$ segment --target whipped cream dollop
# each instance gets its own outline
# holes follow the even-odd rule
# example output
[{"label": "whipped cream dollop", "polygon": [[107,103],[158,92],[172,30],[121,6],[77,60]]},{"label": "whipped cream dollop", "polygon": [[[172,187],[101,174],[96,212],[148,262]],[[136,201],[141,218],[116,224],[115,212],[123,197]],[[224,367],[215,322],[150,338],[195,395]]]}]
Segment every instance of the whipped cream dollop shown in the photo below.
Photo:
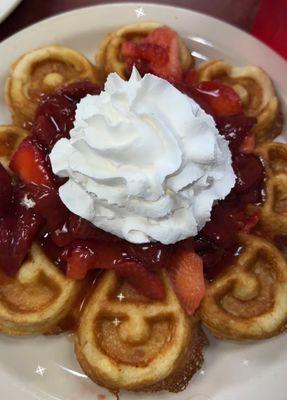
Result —
[{"label": "whipped cream dollop", "polygon": [[114,72],[108,76],[104,90],[98,95],[88,95],[78,103],[74,127],[70,132],[70,139],[60,139],[55,145],[50,155],[53,172],[58,176],[70,178],[59,190],[60,198],[70,211],[90,221],[97,227],[134,243],[157,241],[168,244],[196,235],[209,219],[214,202],[225,198],[235,183],[235,176],[231,164],[231,154],[227,142],[219,133],[212,118],[194,101],[166,81],[151,74],[147,74],[142,78],[134,67],[129,81],[124,81]]}]

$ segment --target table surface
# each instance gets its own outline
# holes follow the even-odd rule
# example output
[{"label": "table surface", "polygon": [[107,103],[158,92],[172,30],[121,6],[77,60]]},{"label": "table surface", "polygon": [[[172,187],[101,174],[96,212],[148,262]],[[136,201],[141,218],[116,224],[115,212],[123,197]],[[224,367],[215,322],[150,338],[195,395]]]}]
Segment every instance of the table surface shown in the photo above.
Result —
[{"label": "table surface", "polygon": [[[99,4],[103,4],[111,2],[118,3],[124,0],[117,0],[110,1],[102,0],[23,0],[20,4],[8,18],[0,24],[0,41],[11,35],[19,30],[40,20],[59,13],[77,8]],[[249,31],[251,27],[258,9],[260,0],[150,0],[146,0],[145,2],[174,5],[191,9],[205,13],[216,17],[235,25],[244,30]],[[136,1],[139,5],[142,1]]]}]

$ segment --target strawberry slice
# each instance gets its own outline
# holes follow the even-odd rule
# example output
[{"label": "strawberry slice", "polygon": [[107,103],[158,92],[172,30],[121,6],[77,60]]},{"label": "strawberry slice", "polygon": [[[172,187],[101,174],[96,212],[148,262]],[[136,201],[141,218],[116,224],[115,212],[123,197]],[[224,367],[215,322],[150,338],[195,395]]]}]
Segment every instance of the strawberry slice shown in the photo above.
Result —
[{"label": "strawberry slice", "polygon": [[70,243],[73,239],[71,235],[68,230],[68,221],[70,213],[66,206],[62,202],[59,196],[58,190],[53,188],[41,185],[27,184],[26,187],[29,199],[32,199],[35,203],[35,212],[42,216],[46,223],[48,229],[54,242],[57,246],[62,247]]},{"label": "strawberry slice", "polygon": [[203,99],[208,103],[211,108],[216,117],[229,116],[239,114],[243,112],[243,107],[242,102],[240,98],[236,92],[230,87],[225,85],[218,81],[214,80],[215,81],[204,81],[194,85],[197,91],[201,93]]},{"label": "strawberry slice", "polygon": [[183,71],[181,66],[179,54],[179,41],[178,34],[174,31],[167,27],[161,27],[156,29],[138,43],[124,42],[121,49],[122,54],[129,67],[133,65],[139,66],[143,65],[143,73],[149,72],[172,82],[177,82],[181,80]]},{"label": "strawberry slice", "polygon": [[21,185],[16,185],[14,188],[14,201],[10,206],[9,213],[0,219],[0,266],[8,275],[13,276],[16,274],[29,251],[33,240],[43,222],[41,217],[35,212],[34,208],[26,205],[22,202],[26,197],[26,193]]},{"label": "strawberry slice", "polygon": [[116,272],[119,277],[124,279],[140,293],[149,298],[155,300],[162,300],[165,296],[165,291],[164,286],[160,278],[157,274],[147,270],[146,268],[139,263],[135,261],[122,261],[116,265]]},{"label": "strawberry slice", "polygon": [[91,240],[80,240],[72,243],[68,248],[63,251],[63,258],[67,263],[67,276],[74,279],[83,279],[90,269],[114,269],[116,264],[122,260],[124,251],[121,243],[115,243],[111,246],[108,242],[103,242]]},{"label": "strawberry slice", "polygon": [[88,272],[92,267],[96,261],[96,254],[88,248],[80,247],[76,247],[67,258],[67,276],[72,279],[81,280],[85,278]]},{"label": "strawberry slice", "polygon": [[203,263],[201,257],[192,251],[182,247],[183,246],[179,246],[175,251],[171,261],[171,267],[169,271],[170,276],[173,287],[176,294],[187,314],[192,315],[199,306],[202,299],[205,293],[205,286],[203,272]]},{"label": "strawberry slice", "polygon": [[167,64],[168,60],[168,55],[166,49],[156,44],[150,43],[144,43],[124,42],[122,46],[122,51],[128,64],[132,66],[134,60],[141,59],[149,62],[153,65],[162,66]]},{"label": "strawberry slice", "polygon": [[33,183],[38,185],[53,186],[54,184],[54,180],[52,172],[50,163],[43,147],[32,138],[25,138],[22,142],[15,153],[10,163],[10,167],[12,171],[16,173],[19,178],[26,183]]}]

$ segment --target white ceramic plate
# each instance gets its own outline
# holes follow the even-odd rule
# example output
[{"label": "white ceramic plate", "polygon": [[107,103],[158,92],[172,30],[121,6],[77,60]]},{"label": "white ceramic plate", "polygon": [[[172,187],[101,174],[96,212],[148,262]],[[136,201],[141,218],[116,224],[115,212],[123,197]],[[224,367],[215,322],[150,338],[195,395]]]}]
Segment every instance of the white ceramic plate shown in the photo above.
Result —
[{"label": "white ceramic plate", "polygon": [[[286,85],[287,65],[285,61],[264,45],[247,34],[221,21],[190,11],[178,8],[147,4],[126,3],[100,6],[69,12],[31,26],[0,44],[0,86],[1,90],[0,107],[0,124],[9,122],[10,118],[3,99],[4,83],[11,63],[22,54],[34,48],[54,43],[66,45],[82,52],[93,60],[94,53],[100,41],[106,33],[121,25],[141,20],[155,20],[171,26],[183,36],[195,55],[200,58],[222,58],[236,65],[257,64],[264,68],[273,79],[280,95],[285,112],[287,101],[287,89]],[[204,369],[194,377],[186,391],[177,395],[168,393],[156,394],[123,394],[120,399],[157,400],[269,400],[273,398],[277,400],[286,400],[287,352],[286,333],[276,338],[259,343],[241,344],[220,341],[210,338],[210,345],[206,352]],[[104,394],[108,400],[114,398],[111,394],[95,385],[83,375],[74,355],[72,342],[67,335],[53,337],[43,336],[21,339],[0,336],[0,374],[1,400],[80,400],[100,400]]]},{"label": "white ceramic plate", "polygon": [[0,0],[0,22],[2,22],[16,7],[21,1],[22,0]]}]

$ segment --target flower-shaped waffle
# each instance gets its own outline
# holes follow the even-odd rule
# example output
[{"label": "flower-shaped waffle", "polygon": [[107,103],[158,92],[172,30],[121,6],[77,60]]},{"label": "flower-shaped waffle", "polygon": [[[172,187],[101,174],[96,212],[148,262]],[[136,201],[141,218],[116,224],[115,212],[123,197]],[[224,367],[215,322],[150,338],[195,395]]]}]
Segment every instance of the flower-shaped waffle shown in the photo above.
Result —
[{"label": "flower-shaped waffle", "polygon": [[173,291],[167,276],[163,276],[165,289],[165,298],[161,301],[152,301],[141,295],[124,282],[120,281],[113,272],[108,272],[104,276],[92,294],[84,308],[76,335],[76,351],[78,359],[83,369],[93,381],[114,391],[121,389],[154,391],[163,389],[175,392],[183,390],[192,376],[201,366],[203,361],[202,348],[206,341],[198,322],[195,318],[188,318]]},{"label": "flower-shaped waffle", "polygon": [[96,69],[83,55],[76,51],[69,48],[54,45],[35,50],[24,55],[13,64],[11,74],[6,83],[6,94],[5,92],[6,101],[11,111],[13,118],[14,124],[21,126],[26,123],[33,121],[35,110],[37,106],[40,93],[50,93],[63,84],[72,82],[76,80],[87,80],[98,83],[98,78]]},{"label": "flower-shaped waffle", "polygon": [[[101,43],[96,55],[96,63],[103,77],[106,77],[109,73],[114,72],[118,73],[122,78],[128,78],[130,74],[130,67],[127,62],[130,57],[130,51],[135,58],[139,53],[146,52],[147,47],[151,57],[144,61],[149,62],[151,58],[162,59],[166,56],[172,59],[173,54],[179,54],[180,66],[184,72],[192,67],[194,63],[193,58],[180,37],[173,31],[169,30],[170,37],[167,42],[165,37],[159,41],[158,37],[161,33],[158,29],[162,25],[154,22],[143,22],[137,24],[127,25],[107,35]],[[153,39],[146,39],[149,34],[156,30],[157,28],[156,46],[153,42]],[[123,44],[127,41],[130,45],[123,54]],[[167,49],[168,54],[164,53],[158,44],[160,42],[165,51]],[[133,48],[137,43],[141,46]],[[162,67],[158,64],[157,69]],[[169,28],[162,27],[164,30]]]},{"label": "flower-shaped waffle", "polygon": [[243,249],[235,264],[229,267],[227,271],[208,286],[205,297],[200,307],[200,316],[205,326],[218,338],[237,340],[260,339],[271,337],[281,332],[287,321],[287,265],[285,259],[276,247],[262,238],[250,235],[242,235],[240,239]]},{"label": "flower-shaped waffle", "polygon": [[219,80],[223,83],[232,87],[238,94],[242,101],[246,115],[257,118],[257,122],[252,131],[256,134],[257,145],[271,140],[281,132],[282,126],[282,118],[280,110],[280,104],[270,77],[260,68],[252,65],[241,67],[234,67],[227,63],[217,60],[211,60],[200,65],[199,70],[199,77],[200,81],[204,81]]},{"label": "flower-shaped waffle", "polygon": [[277,143],[269,143],[263,145],[258,148],[258,153],[264,161],[267,176],[266,185],[266,200],[262,208],[262,212],[261,225],[263,230],[267,232],[269,236],[276,239],[276,236],[286,236],[287,232],[287,144]]},{"label": "flower-shaped waffle", "polygon": [[35,243],[31,249],[28,258],[23,264],[16,277],[11,278],[0,272],[0,332],[10,335],[30,335],[40,333],[46,333],[53,330],[63,318],[65,318],[71,309],[81,286],[79,282],[66,278],[44,254],[40,247]]}]

